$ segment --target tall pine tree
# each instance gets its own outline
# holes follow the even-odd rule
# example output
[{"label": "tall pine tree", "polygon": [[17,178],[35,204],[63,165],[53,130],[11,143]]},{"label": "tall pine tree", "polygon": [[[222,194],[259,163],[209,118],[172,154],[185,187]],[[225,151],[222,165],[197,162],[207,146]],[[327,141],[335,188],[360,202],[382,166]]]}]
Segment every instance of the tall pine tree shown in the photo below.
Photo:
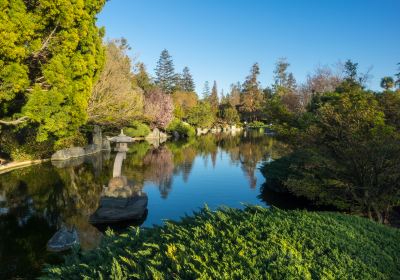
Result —
[{"label": "tall pine tree", "polygon": [[210,88],[209,83],[207,80],[204,84],[203,93],[202,91],[203,98],[204,100],[208,100],[208,99],[210,95]]},{"label": "tall pine tree", "polygon": [[261,111],[263,100],[263,96],[258,79],[260,72],[258,63],[254,63],[252,67],[249,75],[246,79],[243,85],[241,103],[241,110],[245,115],[246,119],[253,120],[257,120],[260,109]]},{"label": "tall pine tree", "polygon": [[155,69],[156,76],[155,83],[166,93],[171,94],[173,91],[175,87],[176,83],[176,76],[175,72],[172,58],[169,53],[168,50],[164,49],[161,53],[160,57],[157,63],[157,65]]},{"label": "tall pine tree", "polygon": [[209,101],[213,110],[218,110],[219,101],[218,94],[217,84],[215,80],[211,91],[211,94],[209,98]]},{"label": "tall pine tree", "polygon": [[184,67],[182,73],[180,83],[181,81],[181,86],[182,90],[189,92],[194,92],[195,90],[195,85],[192,76],[188,67]]}]

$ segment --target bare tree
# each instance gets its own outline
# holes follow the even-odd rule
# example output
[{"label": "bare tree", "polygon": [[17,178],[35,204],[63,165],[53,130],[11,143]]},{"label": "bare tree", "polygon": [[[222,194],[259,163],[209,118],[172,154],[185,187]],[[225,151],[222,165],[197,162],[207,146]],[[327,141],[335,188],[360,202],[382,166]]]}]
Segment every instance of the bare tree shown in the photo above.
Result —
[{"label": "bare tree", "polygon": [[341,71],[335,71],[328,66],[317,66],[312,74],[308,74],[307,78],[305,83],[299,86],[298,91],[298,95],[301,106],[305,108],[310,101],[312,96],[318,93],[320,94],[328,92],[333,92],[339,85],[343,81],[343,77],[340,75]]}]

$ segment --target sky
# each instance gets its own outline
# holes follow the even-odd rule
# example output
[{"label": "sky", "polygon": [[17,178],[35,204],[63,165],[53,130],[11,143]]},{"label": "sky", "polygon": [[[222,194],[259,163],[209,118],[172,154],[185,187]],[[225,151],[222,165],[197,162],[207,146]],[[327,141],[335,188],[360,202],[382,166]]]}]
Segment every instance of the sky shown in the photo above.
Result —
[{"label": "sky", "polygon": [[173,58],[176,72],[181,72],[184,66],[188,66],[194,78],[197,92],[202,93],[205,81],[217,81],[218,89],[227,92],[231,83],[242,82],[249,73],[251,65],[258,61],[261,70],[260,77],[261,86],[265,87],[272,84],[274,65],[279,58],[285,57],[291,65],[289,69],[295,76],[298,82],[303,82],[310,73],[319,65],[333,66],[348,59],[358,62],[360,72],[365,72],[371,68],[372,77],[369,84],[370,89],[378,90],[381,77],[397,73],[400,56],[400,0],[283,0],[279,1],[235,0],[110,0],[98,16],[98,26],[105,26],[106,34],[105,39],[126,38],[132,49],[129,54],[134,60],[144,62],[150,74],[154,76],[154,69],[161,52],[165,47]]}]

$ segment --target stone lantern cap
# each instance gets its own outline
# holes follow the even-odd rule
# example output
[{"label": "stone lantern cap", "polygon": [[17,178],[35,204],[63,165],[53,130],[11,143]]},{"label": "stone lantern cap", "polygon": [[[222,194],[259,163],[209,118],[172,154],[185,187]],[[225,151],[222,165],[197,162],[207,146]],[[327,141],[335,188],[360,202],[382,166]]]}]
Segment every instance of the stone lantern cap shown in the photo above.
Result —
[{"label": "stone lantern cap", "polygon": [[131,137],[127,136],[123,133],[123,129],[121,129],[121,133],[117,136],[116,136],[109,138],[108,136],[108,140],[111,142],[120,143],[127,143],[134,142],[134,139]]}]

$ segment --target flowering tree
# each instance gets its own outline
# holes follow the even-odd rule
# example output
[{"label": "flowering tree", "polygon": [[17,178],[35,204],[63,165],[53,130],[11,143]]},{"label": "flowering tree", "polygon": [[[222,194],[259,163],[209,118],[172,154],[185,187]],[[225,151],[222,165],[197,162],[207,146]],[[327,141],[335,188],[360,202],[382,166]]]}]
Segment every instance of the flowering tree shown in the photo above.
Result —
[{"label": "flowering tree", "polygon": [[173,109],[174,111],[173,101],[170,95],[165,94],[161,89],[156,88],[147,93],[145,97],[145,105],[144,109],[145,113],[145,117],[150,121],[152,128],[156,127],[160,128],[165,129],[172,120],[173,118]]}]

